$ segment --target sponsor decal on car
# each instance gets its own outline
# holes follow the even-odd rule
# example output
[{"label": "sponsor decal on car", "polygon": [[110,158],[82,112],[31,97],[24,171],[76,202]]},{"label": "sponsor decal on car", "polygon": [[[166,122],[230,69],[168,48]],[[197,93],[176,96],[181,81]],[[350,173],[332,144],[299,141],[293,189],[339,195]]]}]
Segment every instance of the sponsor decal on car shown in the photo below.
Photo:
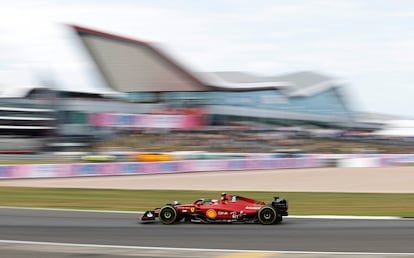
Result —
[{"label": "sponsor decal on car", "polygon": [[217,213],[214,209],[210,209],[206,211],[206,214],[207,218],[211,219],[215,219],[217,215]]},{"label": "sponsor decal on car", "polygon": [[240,211],[240,213],[238,213],[235,211],[233,212],[231,212],[232,218],[233,219],[238,219],[243,216],[243,211]]},{"label": "sponsor decal on car", "polygon": [[195,208],[193,207],[191,207],[190,210],[191,213],[194,213],[195,212]]},{"label": "sponsor decal on car", "polygon": [[258,210],[262,207],[258,206],[246,206],[245,209],[248,210]]}]

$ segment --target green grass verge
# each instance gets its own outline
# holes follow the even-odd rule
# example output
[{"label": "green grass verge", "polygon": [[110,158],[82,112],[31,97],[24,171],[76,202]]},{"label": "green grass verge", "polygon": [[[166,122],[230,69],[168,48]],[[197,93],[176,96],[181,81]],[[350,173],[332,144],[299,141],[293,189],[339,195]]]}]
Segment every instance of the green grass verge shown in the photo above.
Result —
[{"label": "green grass verge", "polygon": [[[175,200],[185,203],[191,202],[200,197],[211,198],[218,198],[220,193],[215,191],[188,191],[158,190],[122,190],[43,188],[9,187],[0,187],[0,206],[35,207],[79,209],[134,211],[142,211],[154,208]],[[414,194],[383,194],[361,193],[319,193],[285,192],[276,193],[262,192],[247,192],[240,191],[227,193],[240,195],[270,202],[274,195],[287,198],[289,202],[289,214],[294,215],[354,215],[377,216],[397,216],[414,217]]]}]

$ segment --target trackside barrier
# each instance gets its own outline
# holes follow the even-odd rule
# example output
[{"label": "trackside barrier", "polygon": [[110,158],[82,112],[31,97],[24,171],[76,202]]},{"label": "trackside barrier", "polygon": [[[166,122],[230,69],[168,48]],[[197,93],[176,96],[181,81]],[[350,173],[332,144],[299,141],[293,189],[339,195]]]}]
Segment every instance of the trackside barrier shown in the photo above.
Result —
[{"label": "trackside barrier", "polygon": [[327,161],[327,163],[335,163],[337,167],[380,167],[401,166],[414,165],[414,154],[310,154],[306,157],[313,157],[317,159],[322,159]]},{"label": "trackside barrier", "polygon": [[338,160],[336,164],[337,167],[379,167],[381,162],[380,158],[376,158],[374,157],[372,158],[347,158]]},{"label": "trackside barrier", "polygon": [[307,158],[264,158],[262,159],[239,159],[217,160],[185,160],[161,162],[121,162],[99,163],[82,163],[60,164],[30,164],[8,165],[0,165],[0,179],[25,178],[45,178],[70,177],[93,176],[124,175],[151,174],[188,172],[215,171],[235,171],[239,170],[264,169],[304,168],[321,167],[325,165],[323,159]]},{"label": "trackside barrier", "polygon": [[198,160],[183,160],[159,162],[119,162],[97,163],[44,164],[0,165],[0,179],[27,178],[46,178],[96,176],[119,175],[155,174],[168,173],[192,172],[211,171],[226,171],[272,169],[307,168],[326,167],[334,161],[337,166],[368,166],[383,167],[407,165],[414,165],[414,154],[308,154],[303,157],[297,158],[272,158],[264,156],[257,156],[256,158],[240,159]]}]

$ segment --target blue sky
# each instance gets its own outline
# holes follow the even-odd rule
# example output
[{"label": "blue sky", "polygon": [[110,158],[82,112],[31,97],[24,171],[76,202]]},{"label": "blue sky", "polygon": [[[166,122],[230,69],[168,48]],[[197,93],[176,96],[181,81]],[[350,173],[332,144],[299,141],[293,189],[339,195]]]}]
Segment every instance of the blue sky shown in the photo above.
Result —
[{"label": "blue sky", "polygon": [[306,70],[312,70],[336,77],[344,81],[352,103],[358,110],[414,117],[414,109],[411,104],[414,97],[414,1],[408,0],[383,1],[379,0],[295,0],[222,1],[218,0],[180,1],[124,1],[4,1],[0,0],[0,70],[34,71],[35,77],[6,78],[13,83],[49,75],[58,87],[105,87],[75,35],[62,24],[75,24],[160,44],[168,52],[194,71],[245,71],[260,75],[273,75]]}]

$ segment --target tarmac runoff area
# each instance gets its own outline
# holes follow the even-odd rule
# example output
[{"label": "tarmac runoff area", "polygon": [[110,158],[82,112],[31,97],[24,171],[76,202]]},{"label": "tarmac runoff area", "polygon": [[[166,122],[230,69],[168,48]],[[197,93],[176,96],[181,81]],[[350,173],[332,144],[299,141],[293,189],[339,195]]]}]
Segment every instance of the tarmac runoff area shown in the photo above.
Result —
[{"label": "tarmac runoff area", "polygon": [[312,258],[317,257],[414,257],[413,237],[412,233],[414,226],[411,219],[396,219],[384,218],[380,219],[365,218],[361,219],[341,218],[330,220],[319,218],[315,219],[287,217],[281,225],[265,226],[257,224],[222,225],[189,224],[165,225],[158,223],[144,224],[136,223],[136,214],[129,212],[108,212],[40,209],[0,208],[0,257],[16,258],[27,257],[62,258],[87,257],[115,258],[130,257],[212,257],[216,258],[271,257],[289,258],[294,257]]},{"label": "tarmac runoff area", "polygon": [[[241,190],[286,192],[370,192],[393,193],[414,193],[414,167],[389,167],[385,168],[326,168],[270,170],[236,171],[205,172],[153,175],[63,178],[0,180],[0,186],[55,187],[80,188],[148,189],[177,189],[231,191]],[[250,251],[204,249],[149,247],[140,246],[131,247],[104,245],[87,245],[83,244],[18,241],[2,240],[0,242],[0,253],[12,258],[23,257],[43,257],[66,258],[77,256],[118,257],[215,257],[219,258],[240,257],[279,257],[283,258],[298,257],[308,258],[319,257],[353,257],[414,257],[414,253],[381,253],[347,252],[315,252],[304,250],[300,252],[278,251],[273,252],[256,250]]]},{"label": "tarmac runoff area", "polygon": [[239,171],[193,172],[170,174],[138,175],[121,176],[61,178],[15,179],[0,180],[0,186],[79,188],[136,189],[157,189],[190,190],[235,191],[307,192],[333,192],[400,193],[414,193],[414,167],[386,167],[384,168],[323,168],[301,169],[261,170]]}]

